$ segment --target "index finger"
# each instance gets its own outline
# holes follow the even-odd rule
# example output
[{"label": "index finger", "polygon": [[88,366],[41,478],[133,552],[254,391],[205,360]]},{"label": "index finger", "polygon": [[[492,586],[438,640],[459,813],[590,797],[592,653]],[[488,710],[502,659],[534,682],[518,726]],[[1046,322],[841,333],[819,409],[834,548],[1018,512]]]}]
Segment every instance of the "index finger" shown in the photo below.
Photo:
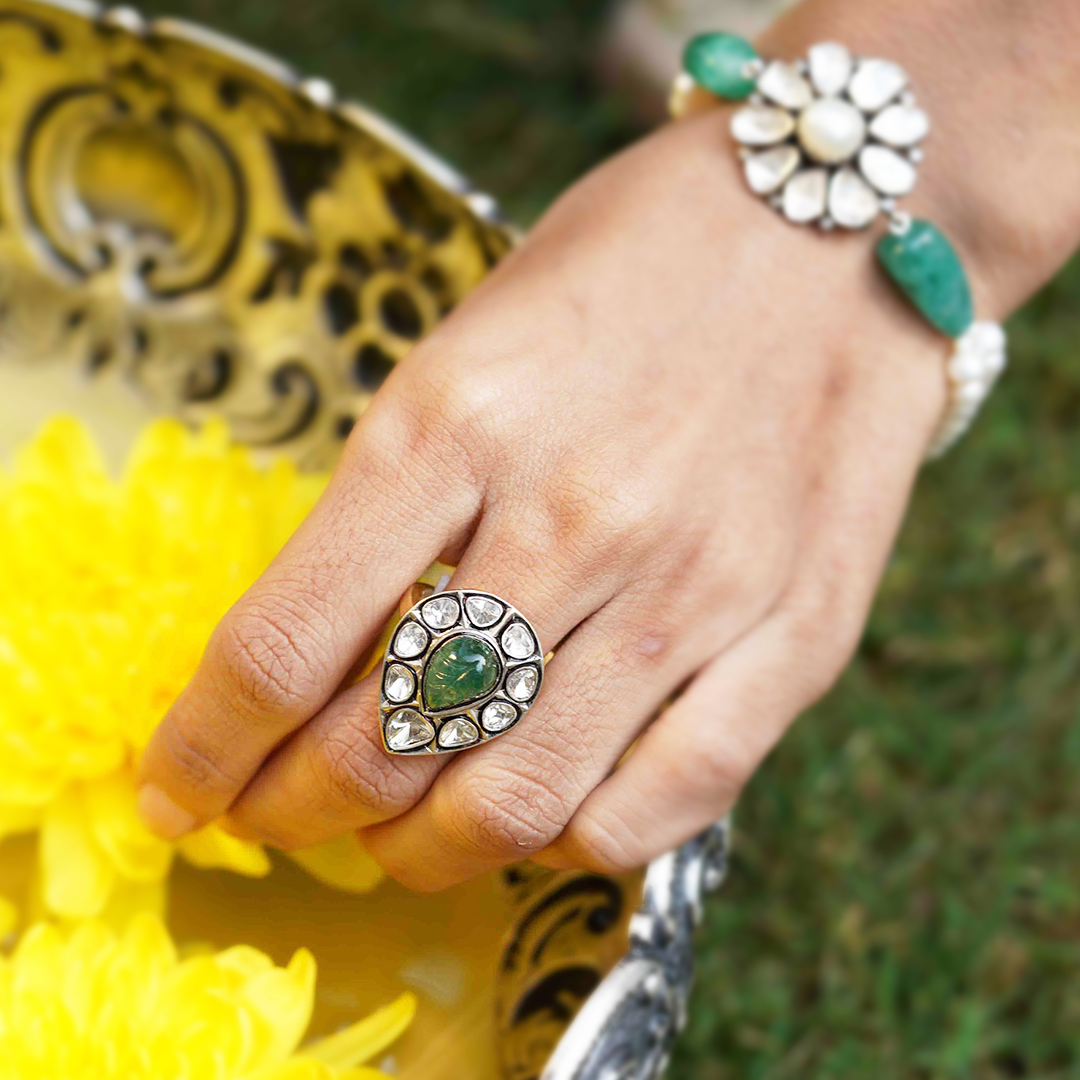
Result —
[{"label": "index finger", "polygon": [[468,468],[454,468],[444,449],[432,454],[430,447],[440,436],[416,414],[385,396],[360,419],[330,485],[311,514],[270,567],[227,614],[213,634],[196,673],[151,738],[140,767],[139,810],[150,829],[171,840],[225,813],[275,748],[319,711],[337,691],[359,655],[376,637],[400,596],[477,515],[481,499]]}]

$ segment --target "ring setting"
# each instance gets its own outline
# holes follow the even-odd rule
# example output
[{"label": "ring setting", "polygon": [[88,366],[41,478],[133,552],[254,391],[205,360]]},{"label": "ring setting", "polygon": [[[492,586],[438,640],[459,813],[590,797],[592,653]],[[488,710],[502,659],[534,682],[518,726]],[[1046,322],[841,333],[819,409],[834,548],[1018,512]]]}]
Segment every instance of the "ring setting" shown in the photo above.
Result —
[{"label": "ring setting", "polygon": [[535,701],[543,682],[544,658],[537,634],[527,619],[508,602],[492,594],[468,590],[441,592],[420,601],[407,612],[393,633],[384,663],[380,697],[380,714],[384,747],[389,754],[404,755],[453,753],[474,747],[512,730]]}]

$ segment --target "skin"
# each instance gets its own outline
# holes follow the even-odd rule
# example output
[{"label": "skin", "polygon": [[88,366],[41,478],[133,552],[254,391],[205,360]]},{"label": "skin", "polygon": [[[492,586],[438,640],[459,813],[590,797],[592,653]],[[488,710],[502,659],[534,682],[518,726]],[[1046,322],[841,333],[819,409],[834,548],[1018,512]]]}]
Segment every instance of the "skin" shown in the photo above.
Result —
[{"label": "skin", "polygon": [[[196,676],[164,719],[143,760],[140,806],[150,827],[170,838],[222,816],[236,833],[285,848],[306,846],[355,828],[390,874],[415,889],[438,889],[521,858],[611,872],[643,864],[723,815],[795,718],[828,689],[852,656],[944,399],[948,343],[925,326],[879,273],[866,234],[828,236],[788,226],[746,191],[719,110],[661,131],[583,180],[554,207],[515,255],[394,373],[354,430],[325,497],[272,566],[218,627]],[[796,57],[817,40],[844,39],[860,53],[892,56],[906,65],[936,126],[917,191],[904,208],[937,221],[953,238],[971,273],[980,318],[1000,318],[1053,273],[1080,239],[1080,76],[1073,61],[1080,23],[1074,0],[908,0],[894,4],[809,0],[760,43],[763,54]],[[388,757],[378,736],[378,673],[354,685],[347,676],[408,587],[436,557],[459,566],[452,584],[509,597],[557,653],[528,719],[500,739],[455,758]],[[654,721],[655,712],[680,688],[684,693]]]}]

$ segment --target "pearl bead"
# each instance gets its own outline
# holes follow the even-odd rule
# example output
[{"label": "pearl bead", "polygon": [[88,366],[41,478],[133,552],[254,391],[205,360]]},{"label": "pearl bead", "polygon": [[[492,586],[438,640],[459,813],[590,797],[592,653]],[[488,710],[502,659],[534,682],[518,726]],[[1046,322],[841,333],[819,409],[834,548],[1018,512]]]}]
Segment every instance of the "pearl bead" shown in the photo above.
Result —
[{"label": "pearl bead", "polygon": [[798,126],[798,135],[800,143],[809,155],[821,164],[838,164],[848,160],[864,145],[867,135],[866,122],[862,114],[853,106],[845,101],[831,98],[826,98],[817,101],[802,112]]}]

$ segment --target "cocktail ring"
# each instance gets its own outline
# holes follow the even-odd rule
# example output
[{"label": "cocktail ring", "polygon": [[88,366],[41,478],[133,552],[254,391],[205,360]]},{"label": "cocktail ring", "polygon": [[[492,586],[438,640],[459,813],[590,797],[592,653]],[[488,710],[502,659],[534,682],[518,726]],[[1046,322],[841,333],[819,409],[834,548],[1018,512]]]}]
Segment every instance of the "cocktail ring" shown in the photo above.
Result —
[{"label": "cocktail ring", "polygon": [[391,754],[440,754],[468,749],[501,735],[515,726],[537,698],[543,681],[544,658],[537,634],[526,618],[510,604],[495,595],[467,590],[439,592],[420,601],[406,612],[391,639],[384,663],[380,702],[384,748]]}]

